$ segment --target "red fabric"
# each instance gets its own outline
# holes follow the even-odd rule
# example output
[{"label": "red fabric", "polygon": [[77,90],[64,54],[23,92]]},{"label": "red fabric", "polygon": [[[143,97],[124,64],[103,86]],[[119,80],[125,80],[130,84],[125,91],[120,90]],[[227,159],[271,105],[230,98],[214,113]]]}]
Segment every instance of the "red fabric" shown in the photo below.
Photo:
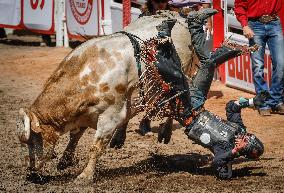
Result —
[{"label": "red fabric", "polygon": [[123,27],[126,27],[131,21],[131,1],[129,0],[124,0],[122,1],[123,5]]},{"label": "red fabric", "polygon": [[279,13],[280,18],[282,25],[283,35],[284,33],[284,0],[282,0],[282,7]]},{"label": "red fabric", "polygon": [[[223,43],[225,37],[224,36],[224,16],[223,11],[221,5],[221,1],[223,0],[213,0],[213,8],[217,10],[219,12],[213,16],[213,38],[213,46],[214,50],[220,47],[221,43]],[[218,68],[218,76],[221,82],[222,81],[224,84],[226,80],[225,71],[225,65],[220,65]]]},{"label": "red fabric", "polygon": [[269,15],[277,13],[280,11],[283,1],[281,0],[235,0],[235,13],[238,20],[241,24],[243,26],[247,26],[248,24],[248,18],[251,18],[260,17],[263,15]]}]

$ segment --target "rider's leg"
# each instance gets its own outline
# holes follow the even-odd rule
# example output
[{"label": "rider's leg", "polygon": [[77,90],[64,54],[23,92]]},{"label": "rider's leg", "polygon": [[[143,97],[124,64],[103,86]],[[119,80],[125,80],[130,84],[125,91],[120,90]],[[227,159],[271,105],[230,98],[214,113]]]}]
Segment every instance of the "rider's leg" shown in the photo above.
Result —
[{"label": "rider's leg", "polygon": [[210,55],[206,50],[205,46],[206,36],[204,32],[203,27],[205,20],[209,17],[217,13],[217,11],[213,9],[209,8],[210,9],[204,9],[197,12],[190,12],[187,19],[189,30],[191,34],[192,43],[195,49],[195,51],[200,61],[200,68],[197,73],[193,81],[193,85],[199,89],[202,93],[206,100],[207,95],[213,79],[215,68],[219,65],[241,54],[242,50],[241,49],[231,48],[227,46],[223,46],[219,48]]}]

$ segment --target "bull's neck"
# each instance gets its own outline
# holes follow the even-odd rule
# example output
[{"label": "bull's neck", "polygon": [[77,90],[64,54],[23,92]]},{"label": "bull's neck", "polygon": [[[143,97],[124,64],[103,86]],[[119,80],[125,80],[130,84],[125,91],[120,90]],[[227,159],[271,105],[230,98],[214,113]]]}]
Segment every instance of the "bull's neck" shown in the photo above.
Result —
[{"label": "bull's neck", "polygon": [[44,115],[43,111],[42,111],[34,106],[31,107],[31,112],[35,115],[39,122],[39,124],[48,125],[52,127],[56,130],[60,130],[60,128],[64,127],[64,122],[59,119],[60,118],[55,118],[47,112]]}]

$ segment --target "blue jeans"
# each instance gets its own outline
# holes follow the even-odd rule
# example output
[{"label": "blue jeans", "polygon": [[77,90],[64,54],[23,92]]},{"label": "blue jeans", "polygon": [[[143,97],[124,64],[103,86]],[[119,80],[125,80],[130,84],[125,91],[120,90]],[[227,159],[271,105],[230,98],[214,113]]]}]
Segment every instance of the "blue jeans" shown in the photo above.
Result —
[{"label": "blue jeans", "polygon": [[206,100],[206,98],[201,90],[195,86],[191,85],[189,89],[190,93],[191,101],[191,103],[193,110],[199,110],[200,108],[201,106],[202,108]]},{"label": "blue jeans", "polygon": [[[259,50],[251,54],[252,64],[252,68],[254,76],[254,82],[256,93],[265,90],[269,91],[271,97],[267,99],[264,103],[260,108],[263,109],[270,109],[275,107],[278,105],[283,103],[283,90],[284,84],[283,80],[284,64],[284,42],[282,29],[281,24],[279,18],[278,20],[272,21],[266,24],[264,24],[258,21],[249,21],[249,26],[256,35],[251,39],[249,41],[250,46],[254,45],[255,43],[261,46]],[[269,49],[272,60],[272,73],[271,86],[268,90],[267,82],[264,79],[264,56],[266,44],[267,44]]]}]

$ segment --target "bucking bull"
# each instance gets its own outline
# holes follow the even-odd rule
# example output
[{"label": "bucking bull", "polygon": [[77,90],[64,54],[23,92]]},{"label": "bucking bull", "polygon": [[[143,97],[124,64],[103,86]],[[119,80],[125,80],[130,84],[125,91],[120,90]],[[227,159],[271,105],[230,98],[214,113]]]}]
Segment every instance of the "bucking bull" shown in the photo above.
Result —
[{"label": "bucking bull", "polygon": [[[95,136],[90,148],[88,164],[77,178],[79,180],[89,180],[93,177],[97,160],[110,141],[115,129],[120,127],[140,111],[131,109],[131,96],[134,90],[137,89],[137,83],[139,79],[137,69],[137,61],[134,55],[134,48],[128,36],[124,33],[116,33],[106,36],[92,39],[86,42],[71,52],[61,63],[45,84],[43,90],[29,108],[20,108],[20,116],[17,122],[17,127],[20,143],[28,145],[29,155],[29,165],[30,175],[39,176],[39,172],[45,162],[51,159],[54,155],[54,148],[60,136],[70,131],[70,140],[61,158],[57,167],[59,169],[64,169],[73,164],[75,148],[80,138],[88,127],[96,130]],[[182,63],[185,72],[191,72],[195,71],[195,66],[193,61],[195,57],[191,43],[190,36],[185,19],[181,17],[175,12],[163,12],[159,15],[143,17],[132,23],[124,30],[144,40],[157,36],[157,27],[161,22],[170,18],[178,20],[172,31],[172,39]],[[142,72],[146,64],[141,63]]]}]

